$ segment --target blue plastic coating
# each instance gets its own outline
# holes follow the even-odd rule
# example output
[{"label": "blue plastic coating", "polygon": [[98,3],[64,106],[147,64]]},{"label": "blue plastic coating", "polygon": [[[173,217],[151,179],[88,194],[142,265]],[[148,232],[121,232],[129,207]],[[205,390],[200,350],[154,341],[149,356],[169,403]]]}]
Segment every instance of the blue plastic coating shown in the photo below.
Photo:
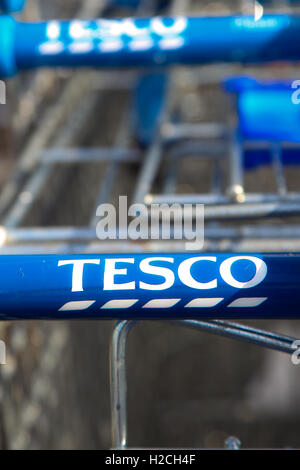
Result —
[{"label": "blue plastic coating", "polygon": [[141,0],[110,0],[109,6],[118,7],[123,7],[136,8],[141,4]]},{"label": "blue plastic coating", "polygon": [[6,13],[14,12],[18,12],[22,10],[24,8],[26,1],[27,0],[0,0],[0,8]]},{"label": "blue plastic coating", "polygon": [[[255,62],[279,60],[300,60],[300,52],[298,41],[300,30],[300,17],[285,15],[265,15],[257,22],[251,17],[234,17],[188,18],[184,17],[168,18],[157,17],[145,19],[102,19],[90,21],[54,21],[43,23],[17,23],[14,37],[7,42],[15,46],[8,51],[1,49],[0,62],[9,55],[13,55],[19,70],[28,68],[46,66],[127,66],[157,66],[177,64],[197,64],[220,61],[231,62]],[[5,69],[1,63],[0,70]],[[9,33],[5,30],[5,35]]]},{"label": "blue plastic coating", "polygon": [[14,52],[15,42],[15,28],[16,24],[14,19],[8,16],[0,16],[0,77],[8,77],[13,75],[16,73],[15,50]]},{"label": "blue plastic coating", "polygon": [[295,42],[300,30],[300,18],[292,18],[288,16],[270,16],[256,22],[251,18],[244,17],[204,18],[166,18],[112,20],[59,22],[36,24],[18,24],[16,40],[16,60],[20,68],[48,65],[73,66],[87,65],[94,66],[117,66],[158,65],[177,63],[197,64],[202,62],[223,61],[254,61],[278,59],[300,59],[299,48]]},{"label": "blue plastic coating", "polygon": [[165,107],[168,81],[168,75],[165,73],[149,73],[143,75],[139,80],[134,93],[134,101],[133,105],[135,134],[139,142],[143,146],[149,146],[153,141],[157,132],[161,117]]},{"label": "blue plastic coating", "polygon": [[297,105],[300,103],[299,93],[300,87],[300,81],[293,80],[283,81],[268,81],[261,82],[245,77],[228,80],[225,84],[226,88],[231,91],[236,91],[238,98],[238,110],[240,126],[240,130],[243,136],[248,139],[258,139],[276,141],[300,142],[300,106]]},{"label": "blue plastic coating", "polygon": [[[250,168],[265,164],[270,164],[272,160],[271,152],[273,143],[278,143],[280,146],[282,142],[300,142],[300,80],[270,80],[258,81],[246,76],[233,78],[227,79],[223,84],[226,90],[237,95],[237,109],[239,120],[239,133],[243,141],[261,141],[270,142],[269,148],[264,149],[258,148],[247,149],[244,153],[244,159],[245,167]],[[281,148],[281,158],[284,165],[300,164],[300,150],[296,148]]]},{"label": "blue plastic coating", "polygon": [[[136,8],[141,5],[142,1],[143,0],[110,0],[109,6],[118,7],[123,7]],[[165,8],[169,6],[171,2],[171,0],[151,0],[151,6],[153,6],[158,11]]]},{"label": "blue plastic coating", "polygon": [[1,279],[0,300],[0,319],[65,318],[150,318],[300,318],[300,254],[213,254],[209,253],[171,254],[83,255],[22,255],[4,255],[0,257],[0,275]]}]

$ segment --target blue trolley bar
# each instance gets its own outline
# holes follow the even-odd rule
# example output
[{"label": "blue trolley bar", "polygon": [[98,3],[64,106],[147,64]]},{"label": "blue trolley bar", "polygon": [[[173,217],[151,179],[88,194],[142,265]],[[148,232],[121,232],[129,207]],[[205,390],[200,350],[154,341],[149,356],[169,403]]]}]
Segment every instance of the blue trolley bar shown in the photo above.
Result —
[{"label": "blue trolley bar", "polygon": [[13,12],[18,12],[22,10],[24,8],[26,0],[0,0],[0,9],[6,13]]},{"label": "blue trolley bar", "polygon": [[0,257],[0,319],[32,319],[36,318],[53,319],[93,318],[110,319],[151,319],[258,318],[300,318],[300,254],[236,254],[186,253],[182,254],[72,255],[4,255]]},{"label": "blue trolley bar", "polygon": [[3,77],[11,75],[22,69],[45,66],[157,66],[175,64],[197,64],[220,61],[231,62],[256,62],[278,60],[300,60],[299,40],[300,34],[300,17],[288,15],[266,15],[256,22],[253,17],[242,16],[214,17],[179,17],[169,18],[157,17],[141,19],[112,19],[57,21],[38,23],[21,23],[9,16],[0,16],[0,75]]}]

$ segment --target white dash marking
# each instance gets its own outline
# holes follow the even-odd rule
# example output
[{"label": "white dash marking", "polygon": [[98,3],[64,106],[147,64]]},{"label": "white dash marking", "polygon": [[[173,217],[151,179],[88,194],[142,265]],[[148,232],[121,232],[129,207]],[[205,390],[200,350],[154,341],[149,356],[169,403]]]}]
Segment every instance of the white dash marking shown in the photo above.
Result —
[{"label": "white dash marking", "polygon": [[116,299],[106,302],[103,306],[102,304],[101,309],[124,309],[129,308],[135,304],[137,301],[138,303],[138,299]]},{"label": "white dash marking", "polygon": [[65,47],[63,42],[55,41],[49,42],[47,42],[40,45],[39,48],[40,53],[44,55],[48,55],[57,54],[63,52]]},{"label": "white dash marking", "polygon": [[165,50],[172,50],[181,48],[184,45],[185,41],[183,37],[176,37],[172,38],[168,38],[162,39],[159,43],[159,45],[160,49]]},{"label": "white dash marking", "polygon": [[94,45],[93,42],[89,41],[78,41],[80,42],[75,42],[71,44],[70,43],[69,50],[72,54],[76,54],[85,53],[92,51],[94,49]]},{"label": "white dash marking", "polygon": [[60,311],[67,311],[84,310],[88,308],[93,304],[95,303],[95,300],[89,300],[85,301],[72,301],[68,302],[62,306],[59,310]]},{"label": "white dash marking", "polygon": [[134,51],[144,50],[148,50],[152,48],[154,45],[154,43],[152,39],[148,39],[138,39],[130,42],[129,45],[129,49],[133,50]]},{"label": "white dash marking", "polygon": [[228,305],[228,307],[256,307],[260,305],[267,300],[267,297],[253,297],[247,298],[249,297],[245,297],[243,298],[239,298],[235,300]]},{"label": "white dash marking", "polygon": [[222,298],[196,298],[192,300],[187,304],[186,303],[185,308],[189,308],[208,307],[213,307],[220,303],[220,302],[225,299]]},{"label": "white dash marking", "polygon": [[105,52],[109,53],[110,52],[115,52],[121,50],[124,46],[124,45],[123,41],[119,39],[115,39],[115,40],[108,41],[104,41],[99,44],[99,48],[101,52],[105,53]]},{"label": "white dash marking", "polygon": [[141,308],[170,308],[177,304],[181,299],[153,299],[149,301]]}]

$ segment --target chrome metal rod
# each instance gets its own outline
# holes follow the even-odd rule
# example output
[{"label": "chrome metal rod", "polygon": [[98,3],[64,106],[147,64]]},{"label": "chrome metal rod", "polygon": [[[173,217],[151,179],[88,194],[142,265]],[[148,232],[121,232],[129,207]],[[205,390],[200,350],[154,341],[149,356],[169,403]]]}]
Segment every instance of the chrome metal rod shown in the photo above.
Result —
[{"label": "chrome metal rod", "polygon": [[296,350],[292,347],[293,343],[296,339],[288,336],[278,334],[263,330],[233,322],[217,320],[206,321],[190,320],[176,320],[174,323],[191,328],[230,338],[235,339],[271,349],[291,354]]},{"label": "chrome metal rod", "polygon": [[77,148],[49,148],[43,152],[42,160],[44,164],[66,164],[88,163],[108,161],[127,162],[137,162],[141,156],[141,152],[135,149],[119,148],[104,148],[106,147],[81,148],[75,147]]},{"label": "chrome metal rod", "polygon": [[112,431],[112,447],[115,449],[124,449],[127,444],[127,408],[126,404],[127,392],[126,369],[126,347],[128,335],[131,329],[136,322],[127,320],[117,322],[113,330],[110,353],[110,377],[111,409]]},{"label": "chrome metal rod", "polygon": [[[126,449],[128,439],[127,420],[127,390],[126,367],[126,350],[128,335],[131,329],[137,322],[125,320],[117,322],[114,328],[111,343],[110,365],[111,403],[112,433],[112,447],[115,449]],[[264,347],[274,350],[291,354],[296,350],[291,346],[296,339],[287,336],[232,322],[216,320],[206,321],[190,320],[175,320],[170,322],[173,324],[211,333],[242,341]]]}]

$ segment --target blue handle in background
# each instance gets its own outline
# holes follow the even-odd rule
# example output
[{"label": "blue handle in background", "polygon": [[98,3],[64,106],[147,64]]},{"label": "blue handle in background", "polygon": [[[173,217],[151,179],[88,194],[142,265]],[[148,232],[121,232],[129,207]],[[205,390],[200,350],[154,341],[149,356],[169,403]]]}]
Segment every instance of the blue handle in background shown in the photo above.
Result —
[{"label": "blue handle in background", "polygon": [[300,318],[300,254],[194,254],[183,254],[71,255],[28,255],[16,256],[4,255],[0,257],[0,319],[69,318],[150,318]]},{"label": "blue handle in background", "polygon": [[[300,143],[300,81],[296,80],[285,80],[271,79],[259,81],[250,77],[244,76],[226,79],[223,83],[225,90],[236,95],[236,101],[238,117],[238,129],[242,142],[256,142],[256,147],[249,148],[245,148],[244,153],[244,164],[246,168],[255,168],[258,166],[271,164],[272,160],[271,149],[275,142],[281,146],[281,160],[284,165],[299,165],[300,161],[300,151],[299,147],[287,146],[283,147],[281,143]],[[271,144],[262,148],[259,144],[260,140]]]},{"label": "blue handle in background", "polygon": [[[294,80],[270,80],[258,81],[249,77],[237,77],[228,79],[224,83],[225,89],[236,94],[239,119],[239,130],[243,138],[253,140],[267,140],[273,142],[300,142],[300,106],[293,102],[293,94],[299,96],[299,91],[295,90]],[[297,100],[299,105],[300,99]]]},{"label": "blue handle in background", "polygon": [[45,66],[109,66],[158,66],[176,64],[197,64],[220,61],[231,62],[256,62],[278,60],[300,60],[299,40],[300,34],[300,17],[285,15],[266,15],[257,22],[251,17],[233,17],[188,18],[182,17],[176,18],[120,19],[84,21],[54,21],[42,23],[20,23],[7,16],[0,17],[0,76],[9,76],[19,70]]},{"label": "blue handle in background", "polygon": [[[109,6],[114,7],[126,7],[133,8],[135,9],[141,5],[143,0],[110,0]],[[154,6],[158,12],[159,11],[162,10],[170,6],[172,0],[151,0],[151,6]]]},{"label": "blue handle in background", "polygon": [[146,147],[150,145],[154,140],[158,131],[166,105],[169,80],[168,74],[163,72],[157,73],[149,72],[140,76],[133,94],[133,124],[136,138],[141,146]]},{"label": "blue handle in background", "polygon": [[14,12],[18,12],[22,10],[23,10],[26,0],[0,0],[0,8],[3,12],[7,13]]}]

